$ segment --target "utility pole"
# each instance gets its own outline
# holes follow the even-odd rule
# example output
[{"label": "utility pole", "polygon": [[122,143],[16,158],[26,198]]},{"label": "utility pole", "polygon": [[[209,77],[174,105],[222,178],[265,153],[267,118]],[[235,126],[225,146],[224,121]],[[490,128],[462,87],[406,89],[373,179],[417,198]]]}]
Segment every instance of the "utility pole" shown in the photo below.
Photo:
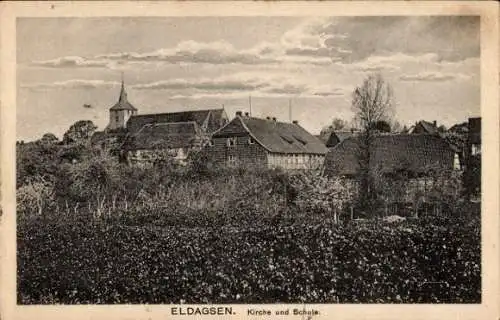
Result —
[{"label": "utility pole", "polygon": [[252,116],[252,106],[251,95],[249,95],[249,115]]},{"label": "utility pole", "polygon": [[292,119],[292,111],[291,98],[289,98],[289,120],[290,122],[294,121]]}]

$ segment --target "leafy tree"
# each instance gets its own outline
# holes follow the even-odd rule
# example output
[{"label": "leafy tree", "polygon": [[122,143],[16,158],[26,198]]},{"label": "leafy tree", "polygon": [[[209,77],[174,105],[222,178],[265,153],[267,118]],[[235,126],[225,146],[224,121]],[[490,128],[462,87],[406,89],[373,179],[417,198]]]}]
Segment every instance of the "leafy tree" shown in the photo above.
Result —
[{"label": "leafy tree", "polygon": [[92,121],[88,120],[81,120],[74,123],[66,132],[63,137],[63,144],[78,143],[85,143],[89,142],[97,127]]},{"label": "leafy tree", "polygon": [[340,118],[334,118],[331,123],[331,124],[322,129],[323,132],[323,130],[328,131],[332,131],[341,130],[346,128],[348,124],[347,121],[344,120]]},{"label": "leafy tree", "polygon": [[444,125],[442,125],[437,128],[438,132],[443,133],[444,133],[448,130],[447,129]]},{"label": "leafy tree", "polygon": [[359,175],[360,187],[359,193],[360,197],[360,204],[362,209],[368,209],[372,200],[376,195],[374,184],[370,171],[370,163],[374,138],[377,134],[376,124],[382,121],[388,122],[390,114],[393,110],[394,105],[392,87],[384,80],[380,74],[375,75],[371,75],[365,79],[361,85],[354,90],[352,98],[352,109],[355,115],[354,120],[362,131],[359,135],[357,155],[360,168],[360,177]]},{"label": "leafy tree", "polygon": [[16,144],[16,162],[17,184],[18,187],[28,182],[32,179],[42,178],[49,181],[53,180],[54,175],[58,169],[59,160],[57,155],[61,146],[57,145],[58,144],[44,143],[36,141],[22,144]]},{"label": "leafy tree", "polygon": [[47,133],[42,136],[43,137],[39,140],[41,143],[48,144],[54,144],[58,142],[59,141],[57,137],[53,134],[51,133]]}]

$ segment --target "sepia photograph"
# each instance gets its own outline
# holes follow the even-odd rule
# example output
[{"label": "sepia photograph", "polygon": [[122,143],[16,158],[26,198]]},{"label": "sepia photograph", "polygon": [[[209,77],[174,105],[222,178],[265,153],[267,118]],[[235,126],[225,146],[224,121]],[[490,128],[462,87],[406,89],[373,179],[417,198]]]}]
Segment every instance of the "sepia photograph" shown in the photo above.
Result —
[{"label": "sepia photograph", "polygon": [[483,102],[482,53],[484,25],[480,14],[339,15],[334,10],[317,14],[140,16],[72,16],[20,17],[15,18],[15,155],[11,156],[15,164],[15,298],[17,306],[54,305],[169,305],[168,316],[281,317],[308,319],[329,315],[316,306],[351,304],[481,305],[484,301],[484,258],[482,244],[484,207],[482,165],[485,119]]}]

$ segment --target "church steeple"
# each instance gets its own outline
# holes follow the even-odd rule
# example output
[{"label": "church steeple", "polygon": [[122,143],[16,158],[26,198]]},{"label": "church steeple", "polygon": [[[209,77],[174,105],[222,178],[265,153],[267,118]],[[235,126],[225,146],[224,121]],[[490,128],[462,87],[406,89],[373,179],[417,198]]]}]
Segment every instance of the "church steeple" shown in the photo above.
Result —
[{"label": "church steeple", "polygon": [[122,71],[121,74],[121,89],[119,98],[119,102],[128,102],[127,99],[127,94],[125,90],[124,81],[124,76]]},{"label": "church steeple", "polygon": [[110,121],[107,128],[111,130],[122,128],[126,128],[126,123],[130,117],[137,114],[137,109],[128,101],[127,94],[125,89],[123,71],[121,74],[121,85],[120,94],[117,103],[109,109],[110,111]]}]

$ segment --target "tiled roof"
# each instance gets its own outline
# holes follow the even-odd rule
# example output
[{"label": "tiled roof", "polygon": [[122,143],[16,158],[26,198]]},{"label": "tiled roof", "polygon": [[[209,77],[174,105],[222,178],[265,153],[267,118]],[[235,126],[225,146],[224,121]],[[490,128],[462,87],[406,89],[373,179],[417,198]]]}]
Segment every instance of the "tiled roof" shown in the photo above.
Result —
[{"label": "tiled roof", "polygon": [[[127,123],[127,129],[132,133],[139,131],[145,124],[161,123],[165,123],[188,122],[192,121],[196,122],[199,127],[203,127],[209,115],[215,120],[222,119],[224,116],[224,109],[207,109],[209,110],[186,111],[181,112],[163,113],[153,114],[135,115],[130,118]],[[217,125],[214,123],[210,123],[208,130],[209,132],[219,128],[209,128]]]},{"label": "tiled roof", "polygon": [[126,143],[126,149],[130,150],[147,149],[167,149],[188,148],[193,146],[197,141],[199,130],[197,123],[193,121],[189,121],[187,122],[165,123],[149,124],[144,125],[140,130],[129,138]]},{"label": "tiled roof", "polygon": [[426,131],[426,132],[430,134],[434,134],[438,133],[437,127],[432,123],[424,120],[423,119],[420,123]]},{"label": "tiled roof", "polygon": [[124,110],[137,111],[137,109],[128,101],[127,96],[123,83],[122,84],[122,85],[118,102],[113,106],[109,109],[112,110]]},{"label": "tiled roof", "polygon": [[[398,170],[405,169],[418,173],[423,173],[427,168],[449,169],[453,168],[454,155],[455,153],[446,141],[438,136],[430,135],[413,135],[404,134],[400,135],[381,135],[374,138],[372,147],[370,165],[371,169],[381,170],[382,172],[387,173]],[[359,140],[356,138],[350,138],[345,140],[329,150],[325,160],[325,169],[328,174],[336,175],[354,175],[358,173],[360,168],[358,155],[360,150]]]},{"label": "tiled roof", "polygon": [[[298,124],[281,122],[276,121],[245,116],[243,117],[238,116],[232,121],[241,121],[244,127],[256,141],[269,151],[275,153],[312,154],[326,154],[328,150],[322,141],[307,131]],[[214,138],[218,135],[216,131]],[[220,131],[223,131],[223,127]]]}]

